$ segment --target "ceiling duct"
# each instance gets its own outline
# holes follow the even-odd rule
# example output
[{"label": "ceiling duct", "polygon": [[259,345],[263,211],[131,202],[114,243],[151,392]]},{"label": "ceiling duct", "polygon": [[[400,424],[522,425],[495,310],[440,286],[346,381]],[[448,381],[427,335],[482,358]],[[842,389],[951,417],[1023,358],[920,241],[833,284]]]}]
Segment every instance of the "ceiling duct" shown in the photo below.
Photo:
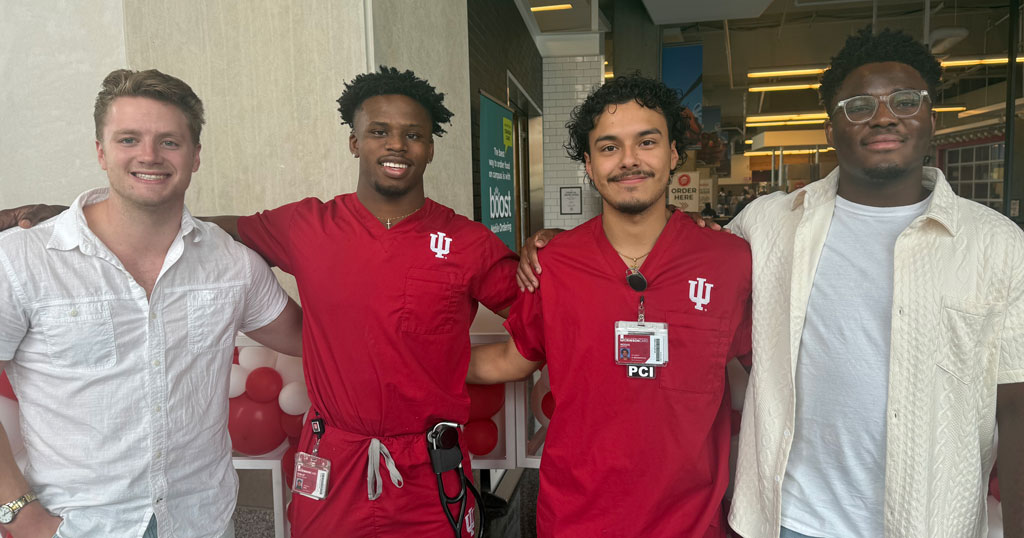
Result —
[{"label": "ceiling duct", "polygon": [[955,45],[967,37],[969,32],[967,28],[963,27],[944,27],[933,30],[930,34],[929,39],[930,49],[933,54],[942,54],[947,52]]}]

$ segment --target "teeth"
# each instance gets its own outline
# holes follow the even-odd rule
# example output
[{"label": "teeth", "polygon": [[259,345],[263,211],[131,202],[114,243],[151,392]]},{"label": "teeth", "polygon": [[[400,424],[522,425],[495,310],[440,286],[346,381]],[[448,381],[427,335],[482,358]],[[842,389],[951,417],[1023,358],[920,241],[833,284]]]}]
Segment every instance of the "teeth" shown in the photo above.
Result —
[{"label": "teeth", "polygon": [[165,176],[161,175],[155,175],[140,173],[135,173],[136,177],[141,179],[153,181],[161,179]]},{"label": "teeth", "polygon": [[383,166],[391,168],[400,169],[404,169],[408,168],[408,165],[400,163],[388,162],[384,162]]}]

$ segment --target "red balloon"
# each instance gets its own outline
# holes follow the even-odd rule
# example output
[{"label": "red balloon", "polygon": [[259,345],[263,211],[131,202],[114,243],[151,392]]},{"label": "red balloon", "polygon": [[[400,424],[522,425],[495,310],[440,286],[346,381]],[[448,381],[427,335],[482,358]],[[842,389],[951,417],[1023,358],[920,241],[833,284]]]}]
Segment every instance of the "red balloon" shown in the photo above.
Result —
[{"label": "red balloon", "polygon": [[543,397],[541,403],[541,408],[544,415],[549,419],[551,419],[555,410],[555,400],[552,393],[549,390]]},{"label": "red balloon", "polygon": [[18,400],[17,399],[13,391],[13,389],[7,376],[7,372],[0,372],[0,396],[8,398],[14,400]]},{"label": "red balloon", "polygon": [[277,403],[278,397],[283,385],[283,381],[281,375],[274,368],[266,367],[260,367],[251,371],[246,379],[245,392],[252,400],[259,402],[272,402]]},{"label": "red balloon", "polygon": [[281,421],[281,426],[283,430],[289,438],[296,438],[301,435],[303,424],[303,415],[290,415],[282,412]]},{"label": "red balloon", "polygon": [[487,385],[481,385],[467,384],[467,388],[470,396],[470,413],[469,420],[473,421],[492,417],[501,410],[504,404],[505,388],[505,384]]},{"label": "red balloon", "polygon": [[293,483],[293,479],[295,463],[295,457],[297,450],[294,445],[288,448],[283,455],[281,461],[281,467],[283,476],[286,486],[290,488]]},{"label": "red balloon", "polygon": [[477,455],[484,455],[493,451],[497,445],[498,439],[498,427],[491,419],[484,419],[468,422],[464,428],[464,434],[466,441],[467,447],[472,454]]},{"label": "red balloon", "polygon": [[244,394],[229,400],[229,431],[232,442],[233,449],[246,455],[258,455],[267,453],[278,447],[285,440],[286,435],[281,426],[281,417],[282,413],[276,401],[268,402],[256,402]]}]

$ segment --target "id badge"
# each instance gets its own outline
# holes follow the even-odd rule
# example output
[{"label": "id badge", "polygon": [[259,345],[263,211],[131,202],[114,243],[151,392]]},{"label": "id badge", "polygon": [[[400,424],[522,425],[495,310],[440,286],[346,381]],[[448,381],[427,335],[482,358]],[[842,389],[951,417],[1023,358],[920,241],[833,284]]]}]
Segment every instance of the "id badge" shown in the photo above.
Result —
[{"label": "id badge", "polygon": [[618,321],[615,325],[615,363],[619,365],[632,365],[663,366],[668,363],[668,328],[667,323]]},{"label": "id badge", "polygon": [[292,492],[320,501],[326,497],[331,464],[329,460],[299,451],[295,457],[295,466]]}]

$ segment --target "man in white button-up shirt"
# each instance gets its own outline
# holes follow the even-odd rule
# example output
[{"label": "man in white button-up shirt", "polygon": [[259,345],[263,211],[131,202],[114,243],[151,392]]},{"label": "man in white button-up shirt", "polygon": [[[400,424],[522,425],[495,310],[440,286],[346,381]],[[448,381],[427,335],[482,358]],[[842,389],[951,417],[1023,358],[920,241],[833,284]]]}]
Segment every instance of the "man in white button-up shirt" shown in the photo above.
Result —
[{"label": "man in white button-up shirt", "polygon": [[158,72],[118,70],[105,78],[95,109],[98,160],[109,177],[110,187],[86,192],[66,212],[30,230],[13,230],[0,234],[0,367],[8,372],[19,401],[28,465],[23,475],[14,462],[5,432],[0,427],[0,506],[0,515],[15,538],[146,536],[212,538],[229,534],[237,487],[227,430],[228,380],[234,336],[239,329],[263,344],[295,356],[301,353],[301,312],[282,290],[264,261],[216,227],[193,218],[184,205],[184,194],[199,163],[202,104],[185,82]]},{"label": "man in white button-up shirt", "polygon": [[790,194],[779,193],[754,200],[729,226],[750,242],[753,256],[753,369],[746,395],[730,524],[745,538],[810,537],[922,537],[980,538],[986,536],[988,479],[996,455],[995,430],[999,425],[998,462],[1006,538],[1024,536],[1024,234],[1013,222],[985,206],[955,196],[940,170],[923,166],[935,124],[931,104],[940,77],[940,65],[924,46],[900,32],[865,30],[850,38],[822,79],[822,100],[830,116],[824,128],[840,164],[828,177]]}]

